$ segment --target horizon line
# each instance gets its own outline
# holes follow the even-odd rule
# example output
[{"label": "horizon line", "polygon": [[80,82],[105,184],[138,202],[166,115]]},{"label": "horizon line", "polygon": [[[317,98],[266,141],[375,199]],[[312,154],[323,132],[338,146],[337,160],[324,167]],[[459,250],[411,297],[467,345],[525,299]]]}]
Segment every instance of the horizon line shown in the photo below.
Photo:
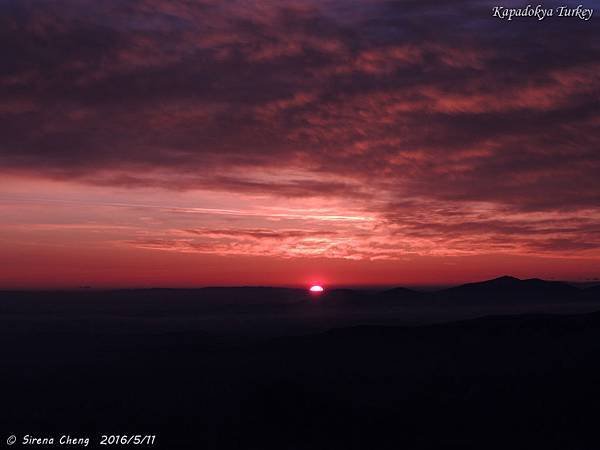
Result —
[{"label": "horizon line", "polygon": [[[91,285],[84,285],[73,287],[58,287],[4,288],[0,287],[0,293],[5,292],[98,292],[144,290],[185,290],[250,288],[293,289],[304,290],[311,286],[309,282],[305,284],[278,284],[274,285],[256,284],[215,285],[181,286],[121,286],[95,287]],[[365,284],[361,285],[339,284],[323,285],[328,291],[346,289],[364,290],[373,289],[385,289],[404,288],[416,290],[438,290],[461,286],[469,284],[486,282],[504,278],[512,278],[521,281],[531,280],[535,279],[550,282],[559,282],[568,284],[583,285],[600,284],[600,279],[570,280],[551,278],[543,278],[535,277],[521,278],[511,275],[501,275],[495,277],[455,283],[405,284]]]}]

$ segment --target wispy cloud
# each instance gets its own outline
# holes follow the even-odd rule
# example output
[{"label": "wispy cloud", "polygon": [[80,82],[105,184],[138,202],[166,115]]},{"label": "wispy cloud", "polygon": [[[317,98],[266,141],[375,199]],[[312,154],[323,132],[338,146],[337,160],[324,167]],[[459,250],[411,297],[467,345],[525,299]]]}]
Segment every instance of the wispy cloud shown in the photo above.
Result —
[{"label": "wispy cloud", "polygon": [[[410,255],[453,255],[495,253],[599,257],[600,174],[600,74],[597,18],[587,22],[565,20],[541,23],[544,33],[524,22],[509,25],[490,17],[488,1],[462,0],[453,2],[321,1],[181,1],[143,0],[134,2],[62,0],[0,3],[0,49],[4,55],[0,78],[0,169],[5,176],[60,182],[81,193],[80,207],[122,209],[123,225],[137,230],[116,240],[123,245],[182,252],[373,259],[392,259]],[[32,190],[23,195],[2,198],[12,204],[76,205],[78,201]],[[119,190],[120,200],[92,199],[84,194],[98,189]],[[135,222],[134,210],[144,210],[157,221],[153,227]]]}]

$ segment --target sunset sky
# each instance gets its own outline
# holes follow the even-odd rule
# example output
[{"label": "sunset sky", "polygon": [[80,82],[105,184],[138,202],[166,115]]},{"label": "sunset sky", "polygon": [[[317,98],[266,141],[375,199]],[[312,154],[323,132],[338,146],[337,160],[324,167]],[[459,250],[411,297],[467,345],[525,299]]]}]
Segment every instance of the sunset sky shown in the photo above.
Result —
[{"label": "sunset sky", "polygon": [[0,1],[0,288],[44,288],[239,285],[348,286],[449,284],[508,275],[585,281],[600,276],[600,1],[589,1],[583,6],[597,8],[591,21],[563,18],[493,19],[490,1],[271,0],[68,0],[34,1]]}]

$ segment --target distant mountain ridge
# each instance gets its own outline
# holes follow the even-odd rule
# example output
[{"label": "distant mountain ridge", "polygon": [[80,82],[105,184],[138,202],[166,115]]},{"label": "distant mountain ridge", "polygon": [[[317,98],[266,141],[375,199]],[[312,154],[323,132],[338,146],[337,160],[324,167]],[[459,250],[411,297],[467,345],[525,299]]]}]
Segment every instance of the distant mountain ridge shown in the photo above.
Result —
[{"label": "distant mountain ridge", "polygon": [[194,289],[125,289],[109,291],[97,291],[91,290],[30,292],[22,291],[0,291],[0,314],[15,309],[22,310],[27,305],[33,311],[89,308],[100,311],[138,310],[141,304],[144,308],[144,312],[151,315],[190,310],[195,313],[225,309],[249,311],[272,308],[297,309],[318,306],[333,308],[406,308],[428,306],[447,308],[454,306],[489,305],[566,304],[578,301],[600,301],[600,286],[581,289],[560,281],[548,281],[535,278],[522,280],[511,276],[502,276],[494,279],[465,284],[432,292],[424,292],[402,287],[384,290],[331,289],[319,294],[309,293],[307,289],[268,287],[210,287]]},{"label": "distant mountain ridge", "polygon": [[480,282],[464,284],[433,293],[436,298],[463,303],[475,301],[483,302],[498,301],[505,303],[525,303],[538,302],[551,303],[567,301],[571,301],[581,297],[582,290],[563,282],[555,281],[548,281],[535,278],[522,280],[511,276],[503,276],[497,278]]}]

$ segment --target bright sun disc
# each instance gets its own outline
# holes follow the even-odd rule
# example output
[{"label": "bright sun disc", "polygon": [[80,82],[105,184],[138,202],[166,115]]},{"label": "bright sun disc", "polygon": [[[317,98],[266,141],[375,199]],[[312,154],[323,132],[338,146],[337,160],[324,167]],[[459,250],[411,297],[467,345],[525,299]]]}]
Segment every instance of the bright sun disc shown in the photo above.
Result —
[{"label": "bright sun disc", "polygon": [[315,286],[310,287],[310,291],[318,293],[319,292],[323,292],[323,287],[318,285],[313,285]]}]

